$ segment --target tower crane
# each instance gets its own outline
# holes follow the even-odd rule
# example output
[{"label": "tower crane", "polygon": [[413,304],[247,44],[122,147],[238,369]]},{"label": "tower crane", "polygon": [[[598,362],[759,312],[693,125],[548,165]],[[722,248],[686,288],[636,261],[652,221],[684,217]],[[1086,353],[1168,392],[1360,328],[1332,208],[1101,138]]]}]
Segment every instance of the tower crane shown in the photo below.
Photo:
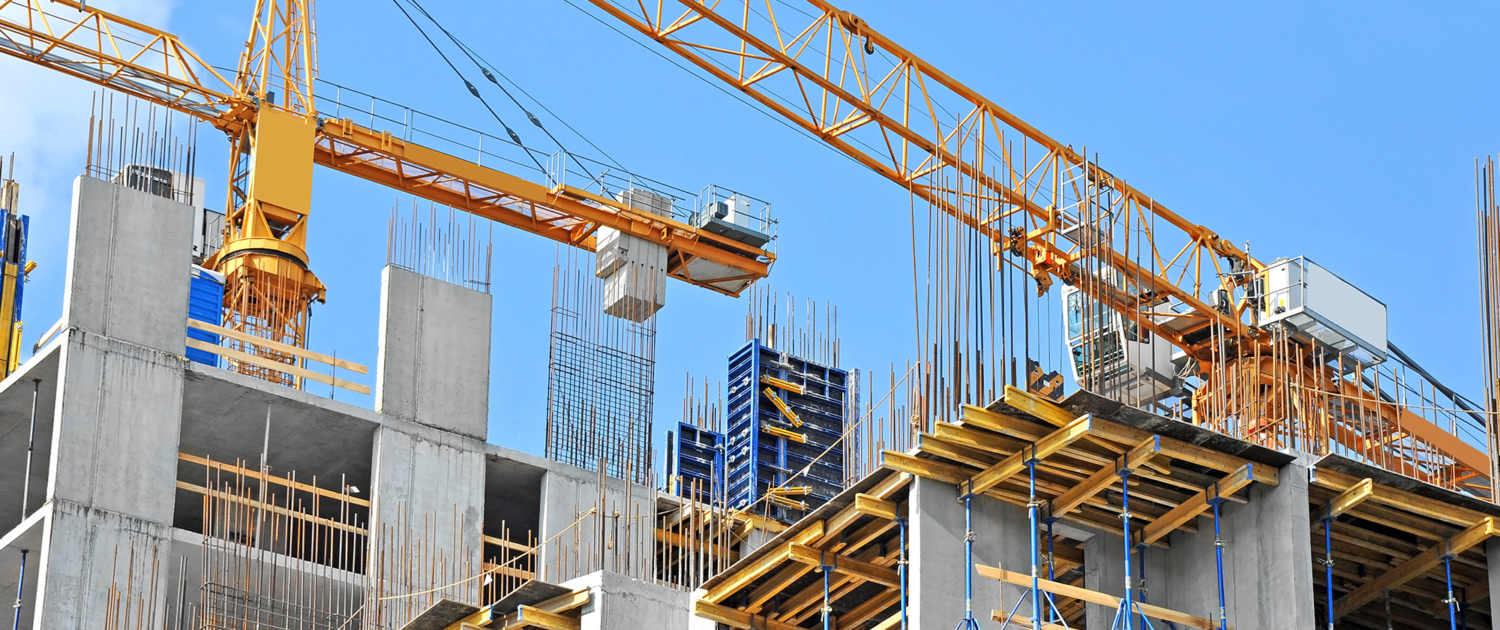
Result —
[{"label": "tower crane", "polygon": [[[225,275],[225,327],[288,345],[305,348],[309,305],[324,298],[327,290],[313,270],[307,247],[314,163],[576,247],[594,251],[601,229],[615,230],[666,248],[667,275],[733,297],[767,274],[776,256],[758,243],[749,243],[643,209],[629,201],[552,181],[544,185],[344,119],[324,116],[317,111],[313,91],[318,72],[313,0],[256,0],[250,33],[233,75],[227,77],[172,34],[74,0],[0,0],[0,52],[198,118],[225,133],[231,144],[224,242],[206,265]],[[241,364],[235,368],[272,380],[290,380],[285,374]],[[291,364],[294,358],[263,348],[247,346],[246,351]]]},{"label": "tower crane", "polygon": [[[1075,373],[1086,389],[1107,389],[1110,348],[1099,321],[1115,320],[1114,334],[1161,341],[1170,362],[1174,347],[1183,373],[1196,383],[1185,419],[1259,444],[1316,453],[1342,452],[1445,487],[1490,493],[1491,463],[1483,452],[1382,393],[1376,364],[1385,354],[1383,305],[1372,357],[1339,340],[1325,341],[1311,324],[1296,325],[1278,299],[1306,283],[1315,265],[1260,261],[1211,228],[1191,221],[1088,158],[1085,153],[1048,135],[911,52],[858,17],[824,0],[667,1],[589,0],[595,7],[635,30],[991,240],[1000,265],[1015,263],[1029,274],[1041,296],[1058,280],[1077,296],[1070,315],[1095,332],[1080,334],[1074,352]],[[1166,392],[1134,387],[1132,404],[1143,404]]]}]

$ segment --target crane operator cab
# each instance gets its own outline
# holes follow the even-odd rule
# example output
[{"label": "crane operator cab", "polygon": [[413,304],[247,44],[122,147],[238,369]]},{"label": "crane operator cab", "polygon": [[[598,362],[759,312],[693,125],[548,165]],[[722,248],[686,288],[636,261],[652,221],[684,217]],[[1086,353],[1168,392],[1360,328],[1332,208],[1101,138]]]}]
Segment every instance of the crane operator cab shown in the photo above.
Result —
[{"label": "crane operator cab", "polygon": [[[1174,345],[1132,322],[1119,312],[1092,298],[1076,286],[1064,286],[1062,292],[1064,323],[1073,378],[1079,387],[1125,404],[1142,407],[1180,393],[1173,361]],[[1106,275],[1121,290],[1123,285],[1111,269]]]}]

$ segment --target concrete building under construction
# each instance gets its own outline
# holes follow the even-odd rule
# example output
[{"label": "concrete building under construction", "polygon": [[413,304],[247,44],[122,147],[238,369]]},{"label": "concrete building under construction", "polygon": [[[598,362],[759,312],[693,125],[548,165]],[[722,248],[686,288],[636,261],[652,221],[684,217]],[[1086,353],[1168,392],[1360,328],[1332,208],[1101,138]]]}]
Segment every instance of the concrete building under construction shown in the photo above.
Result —
[{"label": "concrete building under construction", "polygon": [[[73,181],[60,320],[21,343],[28,226],[13,177],[0,177],[0,593],[16,592],[13,628],[88,630],[469,630],[475,628],[741,630],[1289,628],[1492,629],[1500,535],[1495,391],[1477,404],[1440,382],[1388,337],[1385,304],[1306,256],[1263,261],[1146,195],[823,0],[752,19],[750,8],[689,3],[678,21],[623,0],[590,0],[599,16],[638,31],[904,188],[911,197],[916,356],[873,371],[846,365],[836,310],[767,289],[778,231],[766,201],[715,185],[692,193],[560,150],[545,165],[532,148],[419,113],[317,78],[311,0],[260,1],[247,54],[231,81],[169,33],[69,0],[0,1],[0,52],[225,132],[234,147],[224,213],[211,211],[190,155],[198,137],[113,114],[99,97],[83,174]],[[392,213],[373,367],[308,348],[308,313],[326,294],[305,250],[315,163],[431,202],[429,219]],[[497,224],[555,240],[562,252],[554,278],[543,457],[490,434],[493,340],[488,243],[476,240]],[[656,319],[670,284],[729,295],[747,304],[743,346],[693,349],[724,358],[724,373],[688,378],[682,418],[657,452]],[[1500,378],[1500,217],[1493,162],[1476,165],[1487,384]],[[409,6],[496,82],[489,69],[415,0]],[[370,409],[313,393],[312,385],[373,395]],[[851,57],[874,82],[855,88],[838,67]],[[893,99],[940,103],[922,119]]]}]

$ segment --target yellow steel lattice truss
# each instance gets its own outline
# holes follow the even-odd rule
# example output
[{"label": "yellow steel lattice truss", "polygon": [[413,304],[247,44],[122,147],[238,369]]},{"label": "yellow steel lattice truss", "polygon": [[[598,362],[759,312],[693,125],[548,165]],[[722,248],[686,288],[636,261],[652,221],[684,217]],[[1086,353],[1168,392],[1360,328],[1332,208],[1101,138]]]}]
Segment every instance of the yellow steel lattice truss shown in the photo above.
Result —
[{"label": "yellow steel lattice truss", "polygon": [[[823,0],[767,0],[635,2],[631,0],[590,0],[595,6],[921,198],[992,241],[995,254],[1021,264],[1044,294],[1056,279],[1078,287],[1097,304],[1124,315],[1130,323],[1184,350],[1201,385],[1192,397],[1191,421],[1267,446],[1325,453],[1337,450],[1442,486],[1489,492],[1486,454],[1427,420],[1381,397],[1368,377],[1256,325],[1255,301],[1246,295],[1267,266],[1208,227],[1191,222],[1088,159],[1085,152],[1059,142],[900,46],[854,15]],[[1086,388],[1097,375],[1080,374]]]},{"label": "yellow steel lattice truss", "polygon": [[[572,246],[594,250],[596,230],[607,226],[668,247],[668,275],[731,296],[768,274],[775,257],[772,252],[698,229],[675,219],[640,212],[617,200],[567,186],[536,183],[342,120],[321,117],[315,109],[312,87],[318,73],[313,0],[257,0],[250,35],[232,81],[227,79],[170,33],[70,0],[0,0],[0,52],[203,119],[227,134],[232,144],[224,246],[207,264],[227,276],[225,295],[226,327],[288,345],[305,347],[308,306],[325,298],[326,289],[313,272],[306,247],[314,162]],[[242,341],[227,342],[246,352],[292,365],[294,357]],[[239,362],[236,369],[278,382],[293,383],[293,375]],[[710,278],[694,278],[689,264],[701,259],[729,269]]]}]

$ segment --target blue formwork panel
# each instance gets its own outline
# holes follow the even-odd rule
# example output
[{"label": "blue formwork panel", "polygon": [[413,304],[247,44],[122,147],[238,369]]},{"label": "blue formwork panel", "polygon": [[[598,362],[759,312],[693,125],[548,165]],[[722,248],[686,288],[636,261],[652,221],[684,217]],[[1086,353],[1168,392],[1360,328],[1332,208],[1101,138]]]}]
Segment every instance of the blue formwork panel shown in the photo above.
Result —
[{"label": "blue formwork panel", "polygon": [[[191,275],[188,314],[189,318],[222,327],[223,280],[221,275],[195,265],[191,268]],[[203,364],[217,367],[219,358],[216,354],[189,347],[185,353],[189,360]],[[200,329],[189,327],[187,333],[189,338],[196,339],[216,345],[220,344],[220,336]]]},{"label": "blue formwork panel", "polygon": [[722,503],[724,473],[724,438],[723,434],[686,423],[679,423],[677,437],[675,471],[678,478],[677,495],[706,503]]},{"label": "blue formwork panel", "polygon": [[[753,506],[754,511],[783,522],[792,522],[836,496],[843,488],[845,473],[844,451],[839,440],[845,428],[849,373],[844,370],[807,361],[762,345],[759,340],[753,340],[729,358],[726,464],[728,468],[728,497],[730,508]],[[806,503],[806,511],[771,502],[765,497],[773,487],[809,487],[809,494],[788,498]],[[768,397],[767,389],[783,400],[803,424],[796,427]],[[773,427],[805,436],[804,443],[767,432]],[[802,392],[769,385],[766,378],[774,378],[801,387]]]}]

